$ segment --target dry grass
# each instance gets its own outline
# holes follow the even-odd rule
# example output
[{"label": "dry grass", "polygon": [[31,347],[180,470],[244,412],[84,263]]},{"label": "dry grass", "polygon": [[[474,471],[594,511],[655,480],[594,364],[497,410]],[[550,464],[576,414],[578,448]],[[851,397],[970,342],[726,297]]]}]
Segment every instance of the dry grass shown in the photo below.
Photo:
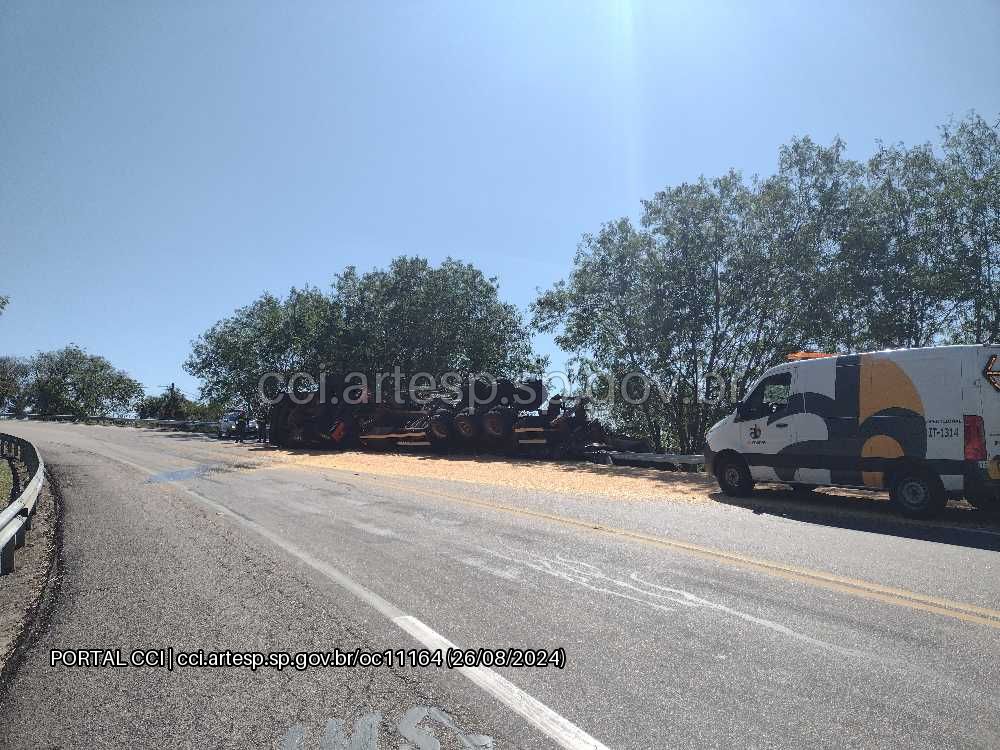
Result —
[{"label": "dry grass", "polygon": [[4,507],[11,498],[12,500],[13,478],[9,462],[5,459],[0,459],[0,507]]},{"label": "dry grass", "polygon": [[322,469],[335,469],[389,477],[439,479],[520,490],[552,492],[627,500],[666,500],[696,503],[710,502],[709,493],[717,489],[714,481],[704,474],[673,472],[650,469],[601,465],[582,462],[543,462],[492,456],[438,456],[359,452],[309,453],[279,451],[272,455],[279,463]]}]

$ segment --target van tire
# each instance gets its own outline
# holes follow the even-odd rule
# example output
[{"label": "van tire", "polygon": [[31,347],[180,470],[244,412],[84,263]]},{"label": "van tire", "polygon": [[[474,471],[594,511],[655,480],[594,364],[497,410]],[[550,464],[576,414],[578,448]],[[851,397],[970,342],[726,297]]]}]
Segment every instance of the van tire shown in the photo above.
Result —
[{"label": "van tire", "polygon": [[893,476],[890,491],[890,499],[902,515],[912,518],[930,519],[942,512],[947,503],[947,497],[940,479],[932,472],[926,469],[915,467],[908,467],[901,470]]},{"label": "van tire", "polygon": [[716,477],[721,490],[728,496],[735,497],[747,497],[752,495],[754,483],[748,467],[744,459],[737,454],[731,454],[723,455],[719,460],[716,470]]}]

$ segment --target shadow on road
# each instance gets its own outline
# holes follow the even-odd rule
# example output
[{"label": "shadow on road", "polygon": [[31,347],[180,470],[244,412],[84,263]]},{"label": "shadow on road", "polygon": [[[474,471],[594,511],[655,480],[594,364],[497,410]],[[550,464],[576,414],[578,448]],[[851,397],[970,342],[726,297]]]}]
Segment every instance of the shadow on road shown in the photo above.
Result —
[{"label": "shadow on road", "polygon": [[917,520],[901,517],[890,504],[886,493],[873,491],[821,490],[804,497],[780,487],[755,489],[753,496],[748,498],[732,498],[717,490],[708,496],[715,502],[748,509],[756,514],[777,516],[805,523],[968,547],[985,550],[1000,551],[1000,517],[973,508],[961,502],[952,501],[941,515],[931,520]]}]

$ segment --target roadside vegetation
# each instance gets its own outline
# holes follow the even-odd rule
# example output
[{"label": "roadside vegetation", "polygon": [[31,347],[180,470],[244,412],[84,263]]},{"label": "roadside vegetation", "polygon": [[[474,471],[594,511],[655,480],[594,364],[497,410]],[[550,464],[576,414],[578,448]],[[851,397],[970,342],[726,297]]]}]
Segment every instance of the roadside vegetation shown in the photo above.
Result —
[{"label": "roadside vegetation", "polygon": [[63,349],[39,353],[30,358],[0,357],[0,411],[18,414],[30,413],[42,415],[71,415],[78,418],[92,415],[113,416],[126,416],[132,413],[144,392],[141,384],[100,356],[89,354],[78,346],[71,344]]},{"label": "roadside vegetation", "polygon": [[[436,269],[420,258],[397,258],[387,270],[361,274],[351,267],[336,277],[330,293],[314,288],[294,289],[283,299],[266,294],[198,337],[185,367],[203,382],[202,395],[209,400],[234,399],[255,408],[257,381],[262,373],[350,369],[442,372],[456,368],[512,376],[538,372],[545,364],[530,352],[530,329],[551,333],[571,359],[571,379],[577,384],[594,376],[620,380],[628,373],[640,373],[650,382],[666,385],[663,396],[633,404],[619,399],[602,407],[610,421],[624,431],[649,439],[659,449],[698,452],[707,428],[724,413],[762,371],[799,348],[839,352],[1000,340],[1000,126],[972,114],[942,127],[937,145],[882,144],[866,162],[847,158],[844,141],[824,146],[802,136],[781,147],[776,174],[747,178],[736,171],[665,188],[642,203],[639,221],[619,217],[583,236],[567,277],[540,293],[531,308],[530,328],[516,308],[501,301],[496,283],[472,267],[450,259]],[[710,372],[728,384],[720,403],[706,402]]]},{"label": "roadside vegetation", "polygon": [[530,328],[517,307],[500,299],[498,282],[470,265],[450,258],[435,267],[423,258],[399,257],[387,269],[361,273],[351,266],[335,277],[329,293],[313,287],[292,290],[283,299],[267,293],[214,325],[197,339],[184,368],[202,381],[201,395],[205,401],[236,403],[261,417],[267,412],[258,392],[262,374],[333,371],[391,372],[395,366],[406,372],[426,371],[432,374],[453,370],[516,376],[541,370],[545,362],[532,353]]},{"label": "roadside vegetation", "polygon": [[0,508],[4,507],[9,501],[13,499],[13,474],[8,460],[0,460]]},{"label": "roadside vegetation", "polygon": [[[762,371],[796,349],[843,352],[940,344],[1000,341],[1000,125],[973,114],[942,126],[936,144],[880,144],[868,160],[849,159],[841,139],[823,146],[806,137],[794,138],[780,149],[775,175],[747,177],[736,171],[664,188],[642,203],[638,219],[616,218],[583,235],[571,268],[524,312],[501,298],[498,282],[470,264],[449,258],[436,267],[420,257],[398,257],[386,268],[362,273],[350,266],[335,275],[328,290],[306,285],[279,296],[267,292],[196,336],[184,368],[202,383],[197,403],[172,390],[144,398],[141,385],[103,359],[75,346],[26,358],[0,357],[0,409],[17,412],[122,415],[185,419],[215,419],[224,407],[243,407],[260,418],[267,412],[258,387],[263,374],[330,371],[479,372],[512,377],[542,373],[548,362],[532,352],[532,332],[550,333],[569,359],[571,385],[637,373],[663,391],[655,398],[601,404],[602,416],[620,430],[648,439],[658,449],[698,453],[708,426],[725,413]],[[711,374],[726,384],[720,399],[706,399]]]}]

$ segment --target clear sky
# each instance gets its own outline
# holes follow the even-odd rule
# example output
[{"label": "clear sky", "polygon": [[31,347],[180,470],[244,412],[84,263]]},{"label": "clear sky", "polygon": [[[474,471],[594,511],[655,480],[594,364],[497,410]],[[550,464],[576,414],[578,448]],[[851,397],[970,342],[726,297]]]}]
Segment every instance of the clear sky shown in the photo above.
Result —
[{"label": "clear sky", "polygon": [[[198,386],[181,368],[192,337],[265,290],[283,294],[291,285],[326,285],[344,265],[383,266],[397,253],[466,259],[499,278],[503,296],[526,309],[536,291],[566,275],[580,235],[619,215],[638,216],[640,199],[663,187],[736,167],[748,174],[774,172],[779,144],[804,133],[824,143],[839,134],[857,159],[869,155],[877,139],[918,143],[936,138],[936,126],[973,108],[992,120],[1000,113],[1000,0],[868,2],[478,2],[125,2],[9,0],[0,5],[0,291],[13,299],[0,321],[0,352],[25,355],[73,342],[107,357],[151,388],[174,381],[189,394]],[[537,347],[562,362],[548,338],[538,338]]]}]

